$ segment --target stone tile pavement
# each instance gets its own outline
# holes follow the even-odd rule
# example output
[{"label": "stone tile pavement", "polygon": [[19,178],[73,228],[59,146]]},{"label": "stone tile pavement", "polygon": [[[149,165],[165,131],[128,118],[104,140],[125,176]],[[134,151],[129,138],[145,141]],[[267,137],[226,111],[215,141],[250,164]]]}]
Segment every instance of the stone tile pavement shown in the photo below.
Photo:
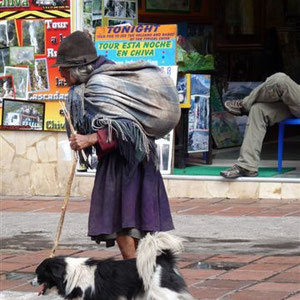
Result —
[{"label": "stone tile pavement", "polygon": [[[180,256],[179,263],[180,270],[188,285],[189,290],[197,299],[248,300],[300,300],[300,256],[292,255],[270,255],[261,253],[241,254],[227,253],[195,253],[185,252]],[[296,201],[260,200],[198,199],[177,198],[170,200],[172,212],[177,215],[211,215],[235,217],[239,216],[258,216],[282,218],[289,216],[300,216],[300,203]],[[36,293],[37,289],[32,287],[29,283],[34,276],[34,270],[41,261],[49,256],[50,249],[44,249],[37,251],[27,251],[16,249],[1,249],[0,264],[0,299],[9,299],[4,296],[9,292]],[[61,213],[62,198],[18,197],[3,197],[0,201],[1,212],[39,212],[44,214]],[[82,257],[107,258],[111,257],[117,259],[121,258],[116,248],[112,250],[94,250],[64,249],[60,248],[55,255],[61,255]],[[68,213],[87,213],[89,209],[89,200],[73,198],[68,207]]]}]

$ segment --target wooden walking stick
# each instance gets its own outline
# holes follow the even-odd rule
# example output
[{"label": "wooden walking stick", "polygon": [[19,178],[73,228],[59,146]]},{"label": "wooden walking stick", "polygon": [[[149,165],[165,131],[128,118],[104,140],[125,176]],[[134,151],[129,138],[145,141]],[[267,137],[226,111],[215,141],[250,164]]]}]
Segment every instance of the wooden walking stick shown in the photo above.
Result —
[{"label": "wooden walking stick", "polygon": [[[73,162],[71,170],[71,171],[67,185],[66,191],[62,208],[61,209],[61,214],[57,229],[55,241],[50,253],[50,257],[53,257],[57,248],[60,238],[63,226],[66,211],[70,196],[71,192],[71,189],[73,181],[75,174],[77,163],[78,158],[75,152],[74,151]],[[76,132],[71,122],[71,119],[69,113],[66,108],[64,103],[60,101],[62,108],[69,126],[72,133],[73,134],[77,133]]]},{"label": "wooden walking stick", "polygon": [[50,257],[53,257],[55,254],[56,249],[58,245],[58,244],[61,234],[64,221],[64,219],[66,211],[70,196],[72,184],[74,177],[76,169],[77,163],[77,159],[76,155],[74,155],[73,162],[72,166],[71,171],[67,185],[66,192],[64,197],[64,201],[63,205],[61,209],[61,214],[57,230],[56,235],[55,241],[50,253]]}]

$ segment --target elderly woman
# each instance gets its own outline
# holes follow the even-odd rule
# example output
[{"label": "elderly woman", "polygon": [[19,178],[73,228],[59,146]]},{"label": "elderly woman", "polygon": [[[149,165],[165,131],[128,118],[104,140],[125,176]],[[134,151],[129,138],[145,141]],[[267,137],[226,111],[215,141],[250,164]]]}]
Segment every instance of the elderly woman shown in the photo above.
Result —
[{"label": "elderly woman", "polygon": [[58,50],[57,61],[55,66],[59,66],[60,73],[70,88],[67,105],[72,118],[72,122],[77,134],[70,136],[70,145],[73,150],[79,150],[84,149],[87,154],[91,146],[95,147],[99,160],[91,200],[88,235],[98,243],[105,240],[107,247],[113,246],[116,240],[124,259],[135,257],[138,240],[148,232],[164,231],[173,230],[173,224],[168,201],[162,178],[157,166],[157,157],[154,140],[168,133],[178,122],[180,115],[176,89],[170,79],[158,68],[145,62],[120,65],[116,64],[102,56],[97,57],[96,50],[92,41],[84,32],[76,31],[63,40]]}]

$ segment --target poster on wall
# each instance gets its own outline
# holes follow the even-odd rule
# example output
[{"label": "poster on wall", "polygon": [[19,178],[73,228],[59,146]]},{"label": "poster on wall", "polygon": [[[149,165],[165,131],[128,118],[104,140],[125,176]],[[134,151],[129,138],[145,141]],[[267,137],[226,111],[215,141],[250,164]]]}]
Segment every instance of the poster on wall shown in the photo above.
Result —
[{"label": "poster on wall", "polygon": [[188,152],[190,153],[205,152],[209,151],[209,130],[210,132],[209,123],[210,107],[209,103],[210,101],[210,97],[211,75],[191,74],[191,106],[189,110],[188,119]]},{"label": "poster on wall", "polygon": [[[41,102],[46,111],[43,114],[43,128],[34,126],[29,129],[36,130],[57,131],[65,131],[65,122],[64,117],[60,112],[59,100],[63,101],[67,99],[68,88],[63,78],[61,78],[58,68],[50,68],[56,61],[57,51],[61,41],[65,36],[69,35],[71,31],[70,12],[70,0],[32,1],[4,1],[0,7],[5,9],[0,11],[0,77],[12,76],[13,90],[13,99],[18,100],[36,102]],[[3,113],[0,112],[2,126],[4,121],[2,119]],[[0,94],[4,93],[2,83],[2,90],[0,86]]]},{"label": "poster on wall", "polygon": [[44,124],[44,118],[45,104],[41,102],[24,101],[8,99],[3,99],[2,115],[3,125],[2,125],[4,129],[11,129],[16,130],[14,129],[25,130],[43,130]]},{"label": "poster on wall", "polygon": [[167,25],[150,24],[146,25],[128,26],[104,27],[100,27],[96,28],[95,43],[98,55],[102,55],[118,63],[135,62],[133,61],[144,60],[159,66],[172,66],[176,65],[175,54],[176,45],[177,27],[176,25]]},{"label": "poster on wall", "polygon": [[[9,48],[7,47],[3,48],[2,49],[0,45],[0,75],[3,75],[4,71],[4,67],[9,65]],[[0,25],[0,31],[1,29],[1,23]],[[1,41],[1,37],[0,35],[0,39]],[[1,36],[1,32],[0,34]]]},{"label": "poster on wall", "polygon": [[29,71],[28,67],[15,67],[5,66],[4,71],[4,75],[8,75],[12,76],[13,80],[14,87],[15,93],[15,98],[18,99],[22,99],[26,100],[28,99],[29,75]]},{"label": "poster on wall", "polygon": [[13,80],[13,76],[12,75],[9,75],[5,76],[0,76],[0,108],[2,108],[3,99],[6,98],[14,99],[15,97],[15,92]]}]

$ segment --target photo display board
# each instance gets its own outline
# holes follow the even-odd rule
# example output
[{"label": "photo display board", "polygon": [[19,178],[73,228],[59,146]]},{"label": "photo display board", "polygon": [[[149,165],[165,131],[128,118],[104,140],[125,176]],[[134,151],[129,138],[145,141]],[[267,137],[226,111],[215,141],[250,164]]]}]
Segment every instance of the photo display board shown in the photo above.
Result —
[{"label": "photo display board", "polygon": [[[28,1],[0,1],[0,119],[1,129],[15,129],[57,131],[65,131],[65,121],[64,116],[61,112],[60,100],[66,100],[68,91],[65,81],[60,75],[57,67],[51,67],[56,61],[57,51],[62,39],[70,34],[71,30],[70,0],[30,0]],[[16,106],[11,102],[15,100]],[[3,101],[7,98],[11,101]],[[39,121],[35,122],[37,116]],[[41,102],[41,106],[36,105]]]}]

